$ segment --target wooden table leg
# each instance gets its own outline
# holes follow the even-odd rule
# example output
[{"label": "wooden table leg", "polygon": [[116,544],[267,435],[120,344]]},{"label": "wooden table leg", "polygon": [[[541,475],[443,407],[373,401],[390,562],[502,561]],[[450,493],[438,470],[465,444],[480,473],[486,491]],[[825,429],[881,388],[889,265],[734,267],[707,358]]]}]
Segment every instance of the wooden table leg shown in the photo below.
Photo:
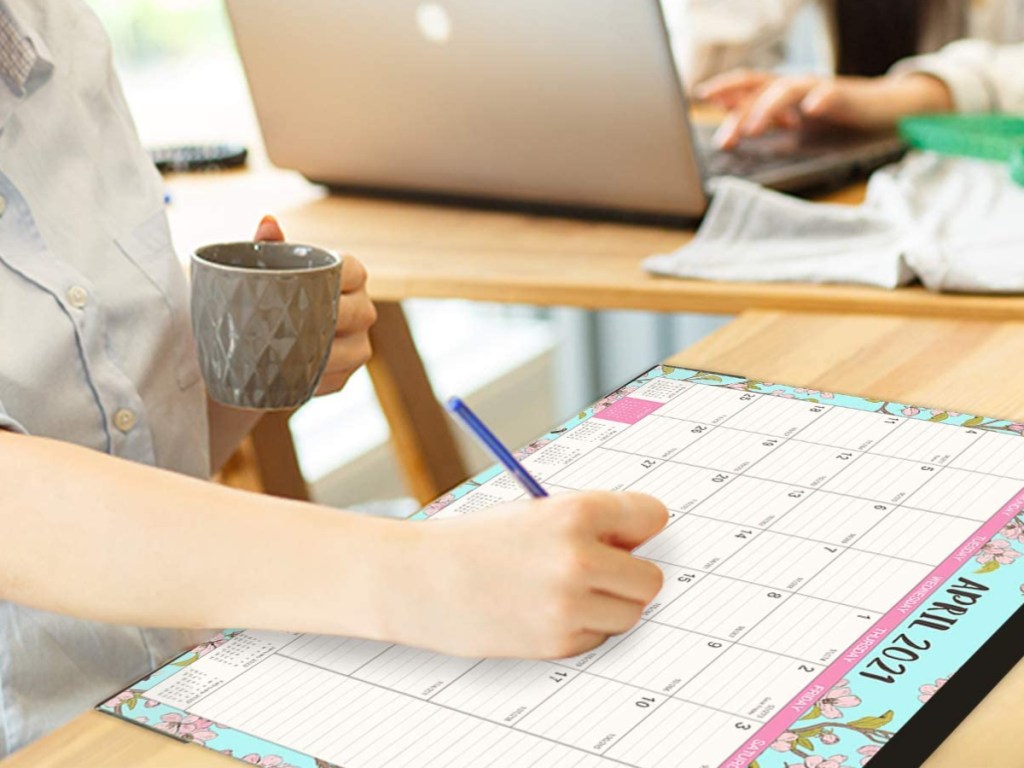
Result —
[{"label": "wooden table leg", "polygon": [[[410,332],[400,302],[377,303],[378,321],[370,332],[375,355],[367,366],[379,400],[389,424],[393,446],[410,492],[422,503],[428,502],[466,478],[467,473],[450,428],[450,422],[436,399]],[[219,480],[227,485],[289,498],[309,500],[309,492],[298,463],[288,422],[291,412],[267,413],[219,474]]]},{"label": "wooden table leg", "polygon": [[269,412],[260,419],[250,435],[265,493],[288,498],[303,500],[310,500],[309,491],[299,465],[289,424],[289,419],[294,411]]},{"label": "wooden table leg", "polygon": [[219,481],[230,486],[292,499],[309,500],[309,491],[299,465],[289,424],[292,411],[266,413],[217,475]]},{"label": "wooden table leg", "polygon": [[368,367],[378,398],[390,426],[392,443],[409,489],[420,503],[426,503],[465,479],[467,472],[452,433],[449,419],[436,399],[415,345],[400,303],[396,302],[377,302],[378,320],[370,332],[374,353]]}]

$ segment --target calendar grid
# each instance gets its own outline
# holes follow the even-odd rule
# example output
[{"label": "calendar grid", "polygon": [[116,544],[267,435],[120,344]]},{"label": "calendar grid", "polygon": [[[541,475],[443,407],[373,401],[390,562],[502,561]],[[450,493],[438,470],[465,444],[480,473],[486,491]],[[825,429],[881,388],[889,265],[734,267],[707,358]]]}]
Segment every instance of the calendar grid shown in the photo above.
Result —
[{"label": "calendar grid", "polygon": [[[504,725],[469,712],[438,702],[431,702],[432,706],[436,706],[491,724],[496,724],[501,726],[510,730],[515,730],[515,726]],[[400,695],[415,699],[415,697],[410,694],[360,678],[360,681],[367,684],[391,693],[396,693]],[[581,748],[555,741],[547,737],[532,732],[528,732],[531,736],[572,748],[586,754],[593,754],[593,753]],[[299,663],[318,668],[331,673],[335,671],[306,661],[298,660],[294,660]],[[618,764],[634,767],[627,763],[603,756],[605,759]]]},{"label": "calendar grid", "polygon": [[[907,421],[892,417],[896,420],[892,430],[878,441],[862,450],[846,449],[854,452],[840,469],[830,476],[820,485],[797,485],[811,492],[799,499],[794,507],[773,520],[765,528],[751,527],[763,531],[768,531],[786,515],[791,514],[796,507],[813,497],[818,492],[830,492],[823,490],[844,472],[854,467],[861,458],[866,455],[880,455],[889,457],[888,454],[872,453],[881,444],[888,440],[905,425]],[[744,395],[749,398],[744,407],[713,425],[704,424],[710,428],[702,432],[694,442],[704,439],[713,434],[715,430],[722,428],[746,432],[762,437],[769,437],[764,433],[729,425],[733,418],[747,410],[751,406],[759,400],[757,396],[751,397]],[[707,469],[718,470],[731,476],[727,482],[722,483],[722,487],[713,493],[720,493],[736,476],[751,476],[747,474],[761,461],[784,443],[778,443],[770,451],[760,458],[753,461],[747,466],[737,470],[720,466],[698,465],[687,465],[700,469]],[[812,445],[821,445],[812,441],[805,441],[798,438],[799,434],[809,428],[831,410],[833,406],[823,405],[813,420],[800,427],[792,434],[784,438],[785,442],[798,443],[804,443]],[[835,563],[837,558],[824,563],[800,585],[788,591],[790,595],[797,594],[831,566]],[[670,525],[678,525],[688,516],[700,516],[699,509],[715,494],[711,494],[687,511],[678,510],[681,515],[671,521]],[[834,545],[838,555],[840,551],[854,550],[867,552],[891,559],[918,563],[908,558],[901,558],[890,555],[885,555],[853,546]],[[720,568],[732,558],[736,557],[756,539],[756,535],[745,541],[743,545],[720,561],[708,573]],[[891,515],[901,508],[904,501],[912,496],[913,491],[904,498],[895,502],[887,502],[888,509],[887,516]],[[933,465],[927,462],[924,463],[937,468],[925,481],[922,486],[928,483],[946,467],[955,461],[955,456],[943,465]],[[772,611],[767,614],[746,631],[751,632],[761,623],[765,621],[774,613],[782,608],[788,600],[788,596]],[[859,605],[840,603],[845,606],[860,611],[865,611],[870,615],[877,614],[874,609]],[[636,453],[613,446],[604,446],[604,450],[626,453],[647,458],[644,454]],[[685,598],[685,592],[671,600],[657,612],[655,616],[662,612],[674,602]],[[809,541],[814,541],[827,546],[829,542],[821,542],[817,540],[788,533],[784,535],[793,538],[799,538]],[[560,472],[566,471],[575,463],[583,459],[588,454],[582,454],[564,467]],[[660,460],[686,464],[678,460],[678,452]],[[860,534],[858,540],[863,538],[875,527],[881,524],[881,519]],[[653,616],[641,618],[641,623],[648,622],[656,622]],[[642,477],[625,486],[624,490],[633,488]],[[693,423],[702,423],[691,418],[683,419],[678,420]],[[730,648],[741,644],[729,638]],[[559,472],[550,477],[550,481],[557,481]],[[677,418],[670,414],[666,414],[661,418]],[[705,667],[710,666],[715,661],[709,661]],[[693,570],[701,570],[691,566],[686,566]],[[968,446],[962,450],[958,456],[967,450]],[[850,498],[860,498],[851,494]],[[673,692],[672,697],[676,696],[678,692]],[[774,651],[775,655],[784,655]],[[813,662],[816,668],[818,662]],[[838,446],[841,450],[843,446]],[[650,471],[654,470],[653,466]]]},{"label": "calendar grid", "polygon": [[[786,595],[775,608],[767,613],[744,632],[742,636],[750,633],[786,604],[792,594],[796,594],[802,588],[812,581],[816,575],[817,576],[831,565],[834,561],[834,559],[823,564],[815,573],[808,577],[806,581],[794,590],[789,590]],[[713,469],[720,469],[724,472],[728,471],[735,476],[744,476],[761,461],[771,454],[781,443],[776,443],[769,452],[754,461],[744,468],[735,471],[731,471],[721,467],[710,467]],[[720,425],[711,428],[715,429],[719,427],[730,429],[729,423],[736,415],[744,412],[752,405],[758,401],[758,397],[750,397],[746,406],[739,411],[725,418]],[[796,440],[796,435],[801,432],[812,424],[817,422],[822,416],[830,410],[831,406],[822,406],[820,411],[812,421],[799,428],[795,434],[783,439],[790,441]],[[743,546],[731,553],[726,558],[715,565],[714,569],[716,570],[722,566],[732,558],[736,557],[753,542],[756,537],[756,534],[746,541]],[[656,613],[650,617],[645,617],[640,621],[645,622],[658,623],[654,617],[663,612],[674,602],[685,598],[685,592],[671,600]],[[796,658],[796,660],[805,661],[813,665],[812,669],[817,670],[819,666],[818,662],[813,662],[809,660],[790,656],[776,650],[771,652],[777,656],[785,658]],[[730,644],[722,656],[727,654],[729,650],[736,646],[745,647],[754,647],[742,643],[735,639],[730,638],[724,640]],[[697,503],[694,508],[685,513],[690,515],[699,516],[699,512],[701,505],[706,503],[708,499]],[[856,457],[829,479],[831,481],[855,462]],[[810,494],[806,494],[798,500],[794,508],[811,496],[818,490],[813,488]],[[714,433],[710,430],[701,434],[701,438]],[[751,434],[755,434],[761,437],[769,437],[761,433],[749,431]],[[705,669],[719,659],[709,661]],[[672,523],[677,525],[682,517],[672,521]],[[690,678],[691,681],[699,675],[699,671]],[[861,610],[865,610],[860,606],[849,606]],[[678,690],[672,693],[673,698],[678,694]],[[737,431],[748,431],[741,428]],[[685,688],[685,684],[679,689],[682,690]],[[723,483],[723,488],[729,483]],[[737,716],[745,717],[742,714]],[[744,395],[744,397],[749,397],[749,395]],[[784,514],[789,514],[792,510]],[[751,526],[753,529],[757,526]],[[693,631],[691,628],[687,631]],[[775,519],[772,524],[777,521]]]},{"label": "calendar grid", "polygon": [[[777,386],[662,368],[637,381],[528,450],[525,463],[551,493],[596,488],[654,493],[672,511],[666,529],[635,551],[665,572],[664,586],[633,630],[573,659],[542,661],[449,658],[388,643],[246,632],[178,672],[146,686],[153,705],[209,718],[215,729],[283,745],[281,755],[301,768],[306,754],[355,768],[407,765],[412,755],[423,768],[491,763],[549,768],[619,765],[635,768],[692,768],[745,765],[752,740],[775,737],[788,710],[812,681],[828,680],[864,632],[891,620],[894,606],[950,562],[951,555],[1005,514],[1010,495],[1024,507],[1024,474],[1009,457],[1024,454],[983,430],[926,420],[831,400],[832,395],[797,389],[777,398]],[[489,475],[439,507],[443,517],[464,514],[525,495],[505,474]],[[344,722],[345,728],[324,730],[328,722]]]},{"label": "calendar grid", "polygon": [[[678,460],[678,452],[665,458],[658,458],[659,463],[667,461],[693,467],[697,469],[709,469],[719,471],[730,476],[725,482],[721,483],[721,487],[700,501],[690,509],[685,511],[677,509],[679,516],[670,521],[669,526],[678,526],[688,516],[701,516],[699,510],[705,504],[715,495],[724,490],[735,477],[746,476],[763,460],[785,443],[804,443],[810,445],[824,445],[810,441],[801,440],[798,436],[830,412],[833,406],[820,404],[812,407],[820,409],[812,420],[797,429],[793,434],[780,438],[786,442],[777,442],[770,451],[741,469],[736,470],[719,466],[689,464]],[[795,483],[787,483],[810,491],[798,500],[794,507],[771,521],[766,527],[749,526],[762,532],[768,531],[785,516],[792,513],[795,508],[813,497],[815,493],[826,492],[825,487],[832,483],[843,473],[855,466],[862,457],[868,455],[888,455],[870,453],[889,438],[908,422],[893,416],[896,420],[892,430],[875,443],[863,450],[845,449],[853,454],[838,470],[818,485],[811,485]],[[702,431],[693,442],[686,446],[688,448],[714,434],[716,430],[723,428],[767,438],[772,435],[729,425],[733,419],[746,411],[762,397],[771,396],[747,393],[740,397],[746,400],[743,407],[714,424],[710,424],[691,418],[680,418],[666,413],[659,418],[677,418],[677,420],[707,426],[706,430]],[[782,608],[788,601],[790,595],[798,594],[831,566],[839,557],[834,557],[822,565],[799,585],[791,590],[785,590],[789,594],[778,605],[747,630],[747,633],[752,632],[756,627]],[[743,545],[728,555],[711,569],[702,572],[712,573],[722,567],[731,559],[737,556],[752,544],[757,539],[757,534],[752,534]],[[848,550],[863,551],[893,560],[903,560],[917,564],[928,565],[908,558],[901,558],[874,552],[869,550],[837,544],[832,546],[837,550],[834,554],[838,556],[839,552]],[[548,482],[557,483],[560,475],[567,472],[576,464],[584,460],[590,454],[582,453],[547,478]],[[637,456],[649,460],[648,455],[606,445],[601,448],[607,451]],[[872,615],[876,614],[875,609],[863,606],[839,602],[843,606]],[[636,484],[649,475],[660,465],[655,465],[639,478],[624,486],[623,490],[633,489]],[[819,543],[826,547],[830,546],[829,542],[824,542],[808,537],[802,537],[788,532],[785,536]],[[902,507],[902,500],[887,503],[889,516]],[[674,602],[685,598],[685,592],[674,597],[654,615],[662,612]],[[936,470],[921,486],[929,482],[943,470],[946,465],[937,465]],[[879,520],[863,532],[858,538],[862,538],[883,521]],[[622,438],[632,428],[637,427],[635,423],[616,435],[616,439]],[[642,618],[640,623],[658,623],[652,616]],[[727,639],[729,646],[728,650],[738,645],[745,645],[732,639]],[[684,400],[687,393],[695,391],[695,388],[681,393],[674,401]],[[715,663],[716,659],[707,662],[700,671]],[[788,657],[775,651],[770,652],[777,656]],[[692,570],[703,570],[692,566],[685,566]],[[667,565],[679,565],[677,563],[660,562]],[[774,482],[769,478],[757,478],[770,482]],[[843,451],[843,446],[828,446],[837,448]],[[674,691],[671,696],[676,698],[678,691]],[[696,672],[690,679],[694,679],[700,672]],[[596,674],[584,669],[583,673]],[[819,662],[812,662],[817,669]],[[848,494],[852,498],[862,498]],[[910,492],[906,499],[914,494]],[[686,631],[694,631],[688,627]],[[950,459],[949,464],[956,459]],[[764,585],[770,588],[774,585]],[[599,656],[589,663],[597,660]]]},{"label": "calendar grid", "polygon": [[[253,667],[257,666],[273,656],[278,654],[276,650],[273,654],[268,654],[264,657],[256,661],[252,666]],[[212,693],[213,691],[209,693],[192,700],[192,704],[193,706],[200,703]],[[289,644],[300,639],[302,635],[298,635],[293,637]]]},{"label": "calendar grid", "polygon": [[[353,670],[350,674],[354,677],[361,670],[385,654],[394,645],[388,645],[377,653],[377,654],[368,659]],[[293,656],[288,656],[298,661],[303,661]],[[284,655],[287,656],[288,654],[281,653],[280,655]]]},{"label": "calendar grid", "polygon": [[[492,725],[496,725],[509,730],[515,730],[515,726],[510,726],[490,720],[469,712],[437,702],[431,702],[431,706],[436,706]],[[560,746],[567,747],[584,755],[593,755],[594,753],[582,748],[569,744],[563,743],[542,735],[531,732],[526,732],[531,736]],[[410,694],[370,681],[359,678],[361,682],[387,692],[412,699],[417,699]],[[333,674],[337,674],[334,670],[307,661],[285,656],[295,662]],[[637,768],[633,764],[621,761],[605,755],[601,755],[603,760],[630,768]],[[275,653],[266,658],[280,655]]]},{"label": "calendar grid", "polygon": [[[751,430],[729,425],[724,423],[717,425],[704,424],[711,429],[719,427],[725,427],[729,429],[754,435],[760,435],[765,434]],[[790,442],[794,442],[805,443],[811,445],[826,445],[837,448],[841,448],[844,446],[801,439],[795,436],[784,439]],[[850,448],[847,450],[855,450],[859,453],[867,453],[888,458],[895,458],[899,459],[900,457],[885,453],[875,452],[874,445],[863,450]],[[1002,478],[1009,477],[1005,474],[1001,474],[993,472],[986,472],[985,470],[971,467],[970,471],[972,474]],[[647,454],[616,447],[607,446],[605,450],[610,450],[642,457],[648,458]],[[934,426],[950,429],[963,429],[955,425],[938,422]],[[956,457],[943,464],[934,464],[934,466],[947,468],[953,468],[952,463]],[[678,421],[693,421],[689,419],[683,419],[669,415],[659,415],[659,418],[665,418],[674,419]],[[659,458],[660,461],[675,461],[671,456],[667,458]],[[901,426],[905,421],[906,417],[891,417],[895,419],[899,418]],[[979,439],[985,433],[980,430],[976,430]],[[970,449],[970,445],[959,453],[958,457]],[[838,406],[824,406],[827,408],[834,408]],[[932,464],[932,462],[922,462],[928,464]],[[802,426],[801,431],[807,428]]]},{"label": "calendar grid", "polygon": [[[811,491],[824,490],[817,487],[790,482],[785,482],[768,478],[756,478],[767,483]],[[903,507],[909,509],[918,509],[935,514],[962,519],[975,520],[959,515],[954,515],[948,512],[917,507],[911,504],[906,504],[902,502],[897,502]],[[863,497],[835,490],[828,490],[827,493],[838,496],[842,496],[853,499],[863,499]],[[971,470],[971,473],[996,478],[1007,479],[1007,475],[998,475]],[[709,468],[680,462],[672,462],[697,469],[707,469]],[[644,455],[617,449],[607,449],[640,457]],[[938,469],[958,469],[957,467],[936,465]],[[508,500],[525,498],[525,494],[520,494]],[[551,482],[544,485],[559,487]],[[662,461],[671,461],[670,458]],[[742,473],[729,473],[739,475]]]},{"label": "calendar grid", "polygon": [[[690,629],[685,629],[685,631],[701,635],[710,639],[729,643],[736,646],[750,648],[756,650],[765,650],[762,648],[718,635],[705,633]],[[777,651],[772,652],[781,657],[817,665],[820,663],[811,659],[790,654],[787,654]],[[660,622],[653,618],[648,618],[643,621],[654,624],[658,624],[675,629],[680,629],[674,625],[663,622]],[[756,624],[751,627],[752,630]]]},{"label": "calendar grid", "polygon": [[[850,545],[834,544],[826,540],[790,533],[785,533],[787,537],[798,539],[819,544],[842,547],[845,550],[851,550],[864,552],[874,554],[880,554],[867,549],[863,549]],[[934,565],[934,563],[893,555],[886,554],[885,557],[895,560],[899,560],[920,565]],[[694,517],[700,517],[711,520],[716,519],[704,516],[694,512],[686,513]],[[865,529],[865,534],[869,532],[882,522],[880,521]],[[763,532],[771,531],[771,527],[767,527],[757,529]],[[897,506],[892,506],[891,513],[902,507]]]},{"label": "calendar grid", "polygon": [[[557,476],[562,473],[567,471],[575,464],[587,455],[583,454],[568,463],[558,471],[554,473],[547,479],[557,484]],[[697,438],[692,442],[698,442],[709,434],[715,427],[712,425],[708,424],[709,429],[700,433]],[[638,426],[632,425],[615,437],[621,437],[628,432],[630,428]],[[748,407],[755,401],[752,397],[743,407]],[[690,392],[699,390],[693,389],[682,391],[680,394],[684,395]],[[603,450],[616,451],[615,448],[603,446]],[[651,458],[651,457],[644,455],[644,458]],[[657,459],[657,461],[665,461],[662,459]]]},{"label": "calendar grid", "polygon": [[[858,610],[865,610],[862,606],[858,606],[827,598],[817,597],[813,599],[829,603],[842,607]],[[734,577],[729,577],[731,580],[767,589],[773,589],[772,585],[747,580]],[[676,565],[678,564],[660,561],[649,558],[644,558],[661,565]],[[711,575],[711,571],[702,571],[701,569],[690,566],[686,566],[687,570],[692,570]]]}]

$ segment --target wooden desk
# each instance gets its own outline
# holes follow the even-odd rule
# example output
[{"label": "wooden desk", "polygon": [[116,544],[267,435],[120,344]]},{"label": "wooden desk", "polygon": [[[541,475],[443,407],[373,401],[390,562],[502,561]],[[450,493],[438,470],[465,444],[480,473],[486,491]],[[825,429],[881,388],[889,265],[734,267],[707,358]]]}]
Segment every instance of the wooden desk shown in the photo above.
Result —
[{"label": "wooden desk", "polygon": [[[288,238],[355,253],[370,268],[370,289],[382,317],[372,333],[376,357],[368,367],[391,428],[392,438],[411,493],[424,503],[458,482],[466,474],[445,417],[436,404],[399,302],[411,298],[459,298],[483,301],[587,308],[735,314],[754,309],[1010,320],[1024,320],[1024,297],[936,295],[917,287],[888,291],[873,288],[801,284],[721,283],[651,277],[640,266],[647,255],[672,250],[692,238],[692,232],[682,229],[587,221],[349,197],[333,197],[293,173],[269,168],[258,160],[253,171],[170,178],[174,202],[169,212],[178,244],[184,251],[202,243],[250,237],[260,217],[268,211],[278,214]],[[245,485],[301,498],[305,491],[291,447],[285,418],[266,419],[255,435],[259,449],[248,452],[262,468],[262,481],[241,481]],[[863,198],[863,184],[823,198],[829,202],[856,203]]]},{"label": "wooden desk", "polygon": [[[646,256],[677,248],[691,239],[694,232],[684,229],[590,221],[352,197],[331,196],[292,173],[266,168],[257,171],[171,179],[176,202],[171,209],[172,224],[182,246],[251,235],[261,214],[270,211],[278,214],[288,237],[354,253],[369,267],[371,292],[377,302],[398,302],[411,298],[452,298],[546,306],[731,314],[760,309],[991,319],[1024,319],[1024,296],[937,295],[916,286],[892,291],[865,287],[787,283],[730,283],[652,277],[640,267]],[[864,186],[859,184],[822,198],[826,202],[853,204],[863,200]]]},{"label": "wooden desk", "polygon": [[[934,319],[767,313],[746,314],[668,361],[676,364],[742,374],[773,381],[1024,421],[1024,390],[1017,383],[1024,374],[1024,363],[1016,352],[1024,348],[1024,322],[960,321]],[[92,711],[1,764],[3,768],[44,768],[73,765],[77,768],[211,766],[239,765],[209,750],[190,747]],[[1024,764],[1013,750],[1007,750],[1007,735],[1015,732],[1017,714],[1024,699],[1024,663],[1018,665],[928,761],[927,768],[975,768]]]},{"label": "wooden desk", "polygon": [[[603,309],[627,308],[666,311],[733,313],[758,308],[1024,319],[1024,299],[936,296],[915,288],[892,292],[852,287],[701,282],[650,277],[639,266],[645,256],[675,248],[693,236],[685,230],[461,209],[350,197],[333,197],[293,173],[269,168],[258,161],[256,171],[173,177],[169,182],[174,201],[169,213],[179,247],[186,251],[203,243],[250,236],[259,218],[269,210],[278,214],[289,238],[356,253],[371,270],[370,288],[382,317],[372,333],[376,356],[369,369],[391,428],[392,437],[411,492],[424,503],[460,480],[466,473],[448,426],[435,401],[399,302],[412,297],[452,298]],[[306,492],[291,446],[286,417],[265,418],[244,453],[249,461],[235,461],[233,477],[235,484],[301,498]],[[863,198],[862,186],[831,195],[831,201],[853,203]],[[257,477],[245,467],[258,467]]]}]

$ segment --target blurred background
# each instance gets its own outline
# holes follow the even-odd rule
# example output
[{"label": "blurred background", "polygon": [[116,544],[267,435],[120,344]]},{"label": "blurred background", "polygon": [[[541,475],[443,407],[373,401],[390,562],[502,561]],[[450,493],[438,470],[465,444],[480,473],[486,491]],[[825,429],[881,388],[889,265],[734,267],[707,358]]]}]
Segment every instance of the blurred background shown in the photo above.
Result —
[{"label": "blurred background", "polygon": [[[627,379],[701,338],[729,318],[616,311],[595,313],[566,309],[542,309],[470,302],[416,300],[405,305],[419,347],[439,397],[454,393],[469,397],[481,413],[510,444],[524,444]],[[264,162],[258,127],[223,5],[219,0],[88,0],[110,33],[125,91],[144,143],[148,146],[188,143],[229,142],[248,145],[255,163]],[[387,445],[388,429],[365,371],[358,374],[342,392],[308,404],[292,420],[301,465],[315,497],[324,503],[403,513],[415,508],[413,500],[401,500],[405,491]],[[780,55],[783,66],[820,69],[823,51],[820,19],[812,3],[796,14]],[[489,462],[472,446],[465,446],[474,471]],[[182,260],[198,243],[177,243]]]}]

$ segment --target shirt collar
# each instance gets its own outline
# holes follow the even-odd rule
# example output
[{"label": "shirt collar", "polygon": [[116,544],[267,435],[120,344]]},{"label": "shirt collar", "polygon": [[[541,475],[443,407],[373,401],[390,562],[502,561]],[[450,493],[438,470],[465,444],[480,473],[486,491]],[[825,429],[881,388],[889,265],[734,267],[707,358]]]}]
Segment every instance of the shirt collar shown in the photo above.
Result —
[{"label": "shirt collar", "polygon": [[36,31],[23,20],[7,0],[0,0],[0,12],[10,23],[21,37],[29,43],[34,61],[25,82],[16,82],[5,76],[0,76],[2,87],[7,93],[0,92],[4,96],[10,95],[16,99],[24,99],[31,95],[48,81],[53,71],[53,64],[49,49]]}]

